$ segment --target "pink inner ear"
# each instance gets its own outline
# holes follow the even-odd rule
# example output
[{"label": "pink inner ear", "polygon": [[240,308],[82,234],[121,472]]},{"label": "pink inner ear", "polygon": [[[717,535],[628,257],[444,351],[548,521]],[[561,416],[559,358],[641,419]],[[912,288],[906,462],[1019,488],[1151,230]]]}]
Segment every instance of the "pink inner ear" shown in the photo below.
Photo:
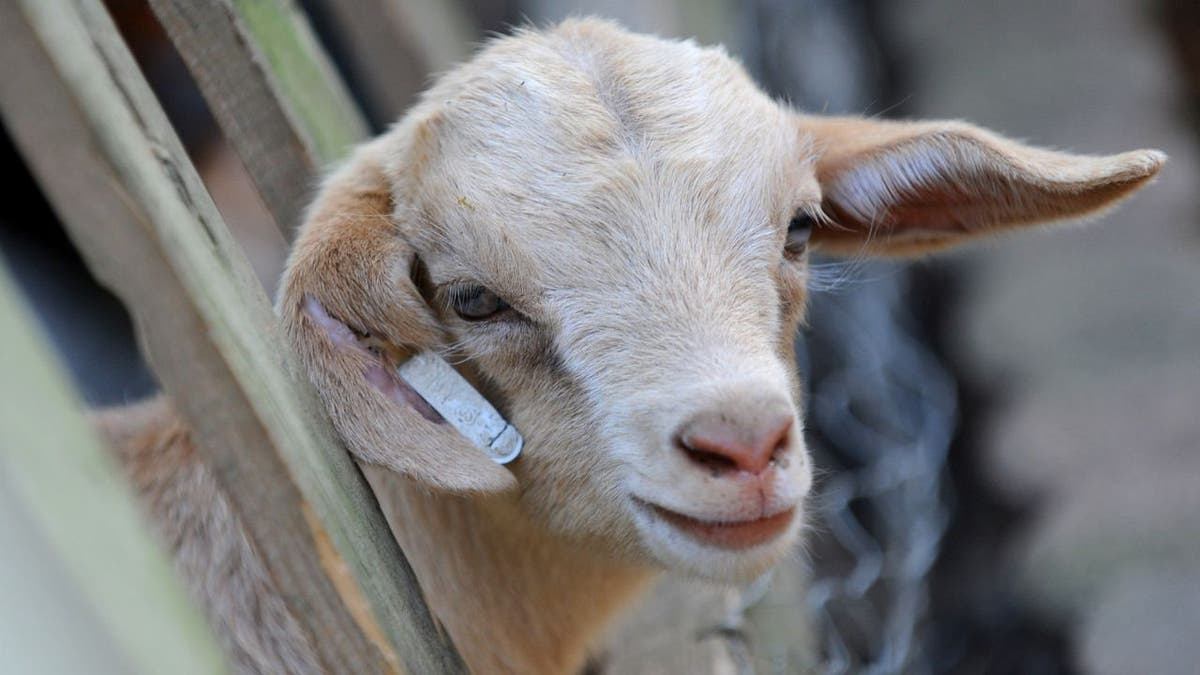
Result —
[{"label": "pink inner ear", "polygon": [[848,241],[865,237],[901,244],[909,242],[952,241],[954,237],[985,231],[995,224],[1022,219],[1013,215],[1021,212],[1019,191],[1002,176],[967,172],[955,177],[947,173],[950,169],[930,160],[903,163],[901,158],[890,158],[856,168],[839,177],[830,187],[824,208],[843,229],[826,228],[818,234],[826,241]]},{"label": "pink inner ear", "polygon": [[902,235],[908,230],[967,232],[980,220],[987,220],[988,201],[998,211],[1004,208],[1010,191],[996,188],[1005,187],[1004,177],[988,175],[978,163],[956,164],[950,160],[955,154],[937,152],[939,145],[928,147],[913,147],[904,151],[881,155],[843,172],[829,186],[829,195],[834,216],[842,219],[842,224],[852,227],[877,229],[890,235]]},{"label": "pink inner ear", "polygon": [[[960,191],[922,188],[905,201],[889,209],[888,221],[890,225],[899,229],[895,234],[902,234],[905,229],[917,232],[959,233],[964,234],[987,226],[990,214],[987,207]],[[991,210],[996,213],[1002,210],[998,207]]]},{"label": "pink inner ear", "polygon": [[399,403],[406,403],[428,420],[440,424],[446,420],[414,389],[397,374],[395,370],[383,357],[379,356],[381,364],[373,364],[365,371],[365,376],[369,382],[391,399]]},{"label": "pink inner ear", "polygon": [[337,346],[341,348],[360,348],[357,337],[346,324],[332,317],[326,310],[323,305],[310,294],[304,294],[304,312],[325,335]]},{"label": "pink inner ear", "polygon": [[310,294],[305,294],[303,311],[338,349],[347,349],[359,352],[371,360],[364,373],[364,377],[377,389],[394,402],[411,407],[429,421],[440,424],[445,422],[444,418],[415,390],[399,376],[385,355],[367,347],[354,331],[343,322],[330,315],[323,305]]}]

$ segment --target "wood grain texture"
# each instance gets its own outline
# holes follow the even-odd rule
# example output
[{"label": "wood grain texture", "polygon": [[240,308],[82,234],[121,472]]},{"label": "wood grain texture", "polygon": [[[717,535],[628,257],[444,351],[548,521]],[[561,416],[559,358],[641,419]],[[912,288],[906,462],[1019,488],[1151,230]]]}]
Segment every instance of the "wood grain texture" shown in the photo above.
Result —
[{"label": "wood grain texture", "polygon": [[286,240],[291,241],[323,168],[339,158],[367,136],[367,126],[314,35],[304,15],[288,0],[149,0],[152,8],[191,72],[223,132],[242,161]]},{"label": "wood grain texture", "polygon": [[279,588],[286,589],[284,600],[302,625],[328,672],[389,672],[380,651],[360,629],[321,562],[315,533],[304,518],[307,504],[357,580],[392,643],[412,673],[462,673],[461,663],[421,602],[420,590],[363,478],[332,431],[326,415],[281,338],[269,302],[196,175],[164,115],[98,0],[22,0],[0,3],[0,58],[11,66],[0,70],[0,106],[8,129],[96,277],[124,300],[134,317],[142,346],[161,382],[185,418]]},{"label": "wood grain texture", "polygon": [[[111,460],[83,418],[82,405],[72,393],[64,375],[49,352],[48,339],[35,330],[31,315],[20,301],[5,270],[0,268],[0,366],[4,376],[0,383],[0,487],[7,503],[16,502],[16,516],[26,516],[53,553],[46,565],[65,570],[68,594],[80,593],[87,616],[54,625],[54,635],[38,639],[37,653],[50,649],[85,650],[113,642],[123,666],[146,675],[171,672],[182,675],[226,672],[220,651],[200,613],[190,603],[164,554],[147,534],[135,501]],[[45,607],[22,606],[18,598],[6,596],[0,611],[9,614],[4,620],[23,623],[48,611]],[[0,648],[0,670],[19,672],[34,665]],[[49,654],[40,663],[63,663],[62,659]],[[8,8],[0,8],[0,16],[8,25]]]}]

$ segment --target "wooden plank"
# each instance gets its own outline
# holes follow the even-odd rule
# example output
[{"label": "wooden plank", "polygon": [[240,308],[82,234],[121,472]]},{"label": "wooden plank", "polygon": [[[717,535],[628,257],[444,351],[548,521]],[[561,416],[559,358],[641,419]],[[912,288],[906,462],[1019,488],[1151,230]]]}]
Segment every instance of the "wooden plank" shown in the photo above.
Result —
[{"label": "wooden plank", "polygon": [[476,28],[458,0],[313,0],[312,5],[331,22],[351,78],[362,92],[372,120],[378,128],[392,123],[412,104],[432,73],[438,73],[470,56],[472,43],[480,38]]},{"label": "wooden plank", "polygon": [[305,17],[287,0],[150,0],[150,3],[194,77],[219,124],[250,175],[286,240],[292,240],[322,167],[339,158],[367,135],[367,125],[318,43]]},{"label": "wooden plank", "polygon": [[[25,673],[37,663],[64,663],[64,655],[44,652],[86,650],[96,660],[88,666],[93,673],[104,664],[118,672],[201,674],[227,672],[220,651],[200,613],[191,605],[167,558],[147,534],[133,497],[81,414],[81,406],[47,348],[48,340],[34,329],[29,312],[17,296],[4,268],[0,270],[0,372],[5,373],[0,383],[0,487],[9,519],[24,516],[33,528],[4,528],[10,536],[25,531],[36,540],[5,558],[6,564],[42,550],[43,566],[33,571],[46,580],[63,571],[70,588],[46,588],[72,609],[83,608],[84,617],[68,611],[69,622],[54,626],[54,635],[22,650],[0,650],[0,671]],[[47,593],[8,594],[0,605],[6,624],[24,625],[49,611],[47,607],[21,606],[21,596],[46,601]],[[74,593],[82,595],[82,603],[68,602]]]},{"label": "wooden plank", "polygon": [[361,474],[334,434],[325,413],[282,339],[269,303],[184,154],[165,117],[98,0],[21,0],[0,3],[0,62],[0,108],[8,128],[97,278],[124,300],[134,316],[143,349],[190,428],[284,596],[329,671],[375,673],[391,671],[383,656],[389,646],[372,642],[356,622],[330,576],[337,573],[320,538],[328,536],[358,582],[391,641],[413,673],[463,673],[462,664],[421,601],[420,589]]},{"label": "wooden plank", "polygon": [[[287,0],[253,1],[231,0],[149,0],[152,7],[198,81],[209,104],[215,111],[230,143],[246,163],[248,172],[273,171],[274,178],[257,183],[260,190],[279,182],[311,185],[319,165],[339,159],[347,143],[366,138],[366,127],[306,21]],[[396,645],[413,645],[429,636],[424,620],[429,615],[415,579],[406,563],[402,570],[415,620],[395,616],[396,606],[378,606],[374,608]],[[241,123],[257,113],[263,125],[288,128],[266,135],[300,139],[336,139],[337,143],[309,144],[304,152],[296,152],[287,144],[258,142],[264,131]],[[440,635],[428,648],[450,652],[436,656],[441,661],[459,663],[450,643]],[[404,658],[410,667],[419,668],[427,648],[404,647]],[[321,116],[292,115],[290,111],[316,109],[328,102],[340,113]],[[284,224],[293,210],[271,209],[282,231],[293,232]],[[298,68],[294,63],[311,64]]]}]

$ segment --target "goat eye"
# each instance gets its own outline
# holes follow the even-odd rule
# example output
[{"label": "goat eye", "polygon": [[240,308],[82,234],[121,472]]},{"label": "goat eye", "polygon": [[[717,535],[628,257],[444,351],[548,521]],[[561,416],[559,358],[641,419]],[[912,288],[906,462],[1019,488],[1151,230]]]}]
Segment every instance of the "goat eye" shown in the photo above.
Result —
[{"label": "goat eye", "polygon": [[784,247],[785,254],[792,258],[801,255],[805,250],[815,224],[815,216],[805,211],[801,210],[796,212],[789,222]]},{"label": "goat eye", "polygon": [[471,285],[453,287],[450,292],[450,303],[455,312],[463,319],[469,321],[479,321],[493,317],[510,308],[509,304],[497,295],[483,286]]}]

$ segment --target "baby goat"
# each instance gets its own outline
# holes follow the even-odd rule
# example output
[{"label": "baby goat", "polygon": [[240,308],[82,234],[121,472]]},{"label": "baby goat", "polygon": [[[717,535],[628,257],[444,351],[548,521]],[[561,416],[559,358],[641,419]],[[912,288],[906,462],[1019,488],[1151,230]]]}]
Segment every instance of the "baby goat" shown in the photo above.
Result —
[{"label": "baby goat", "polygon": [[[348,448],[364,466],[437,617],[476,673],[572,673],[608,622],[662,569],[725,583],[759,576],[796,547],[811,481],[792,345],[805,302],[808,251],[916,255],[1029,224],[1090,214],[1128,195],[1155,175],[1166,158],[1155,150],[1092,158],[1032,149],[961,122],[906,123],[802,115],[766,97],[724,51],[627,33],[604,21],[580,20],[495,40],[472,61],[445,75],[392,130],[362,147],[326,182],[296,242],[277,301],[280,319]],[[287,615],[206,469],[195,460],[186,431],[162,402],[104,419],[184,570],[241,669],[312,672],[311,650]],[[511,465],[496,465],[448,426],[395,373],[395,365],[419,349],[439,350],[523,432],[526,451]]]}]

